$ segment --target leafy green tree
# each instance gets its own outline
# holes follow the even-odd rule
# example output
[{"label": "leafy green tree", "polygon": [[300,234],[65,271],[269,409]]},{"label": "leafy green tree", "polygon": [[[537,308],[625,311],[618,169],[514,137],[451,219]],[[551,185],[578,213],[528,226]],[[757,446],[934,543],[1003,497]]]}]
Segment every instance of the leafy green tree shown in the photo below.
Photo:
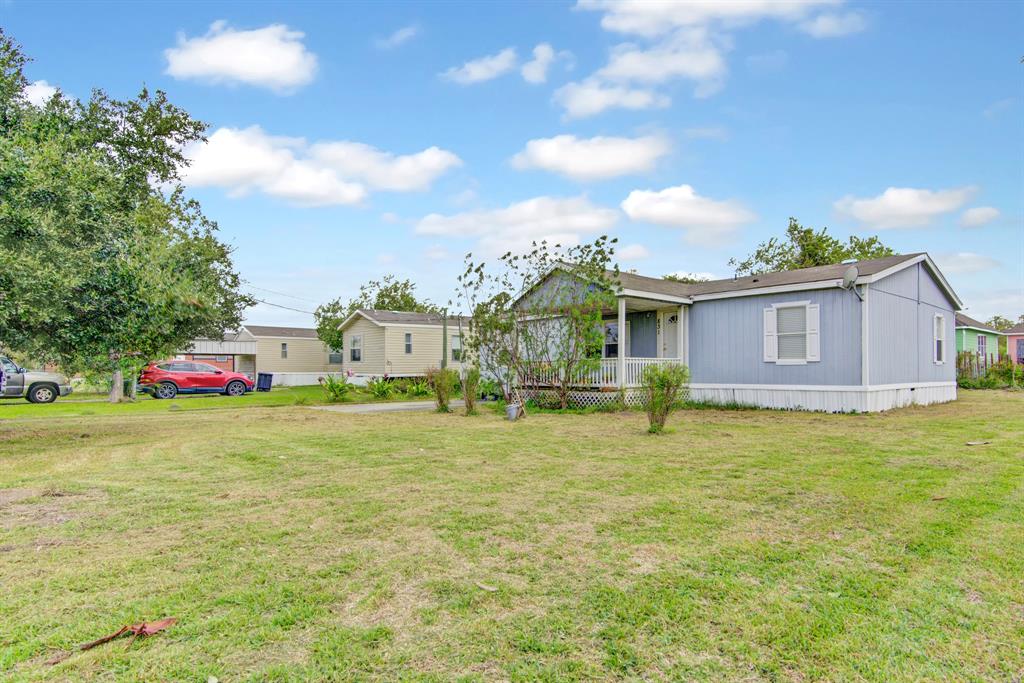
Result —
[{"label": "leafy green tree", "polygon": [[[552,389],[561,408],[568,407],[570,393],[587,374],[600,366],[600,349],[604,339],[603,312],[616,308],[619,268],[611,264],[617,240],[602,236],[592,242],[565,249],[545,242],[533,243],[531,251],[521,255],[505,254],[493,271],[467,254],[465,271],[459,277],[457,295],[464,309],[471,312],[466,344],[466,360],[489,377],[501,382],[508,400],[512,384],[541,384]],[[511,292],[526,293],[517,299]]]},{"label": "leafy green tree", "polygon": [[201,139],[206,126],[167,101],[164,93],[143,91],[134,100],[116,101],[97,89],[87,102],[73,102],[58,94],[40,109],[24,100],[23,54],[12,40],[0,33],[0,151],[0,250],[4,255],[0,276],[0,345],[32,358],[59,364],[67,371],[109,371],[113,378],[111,400],[121,400],[122,374],[149,360],[166,357],[200,336],[216,336],[240,324],[242,311],[253,301],[238,291],[239,279],[231,263],[230,250],[216,238],[216,225],[202,214],[199,203],[185,198],[178,172],[187,162],[182,153],[183,146]]},{"label": "leafy green tree", "polygon": [[676,273],[671,273],[663,276],[664,281],[665,280],[687,284],[695,284],[709,281],[709,278],[692,275],[684,275]]},{"label": "leafy green tree", "polygon": [[827,234],[827,227],[815,232],[813,228],[801,226],[796,218],[790,218],[785,239],[772,238],[758,246],[753,253],[743,260],[730,259],[729,264],[734,267],[737,275],[749,275],[835,264],[848,259],[860,260],[878,258],[895,254],[894,250],[884,245],[877,236],[863,238],[851,235],[845,243]]},{"label": "leafy green tree", "polygon": [[410,279],[400,280],[393,275],[385,275],[379,280],[372,280],[361,286],[357,295],[346,302],[339,298],[317,307],[314,313],[318,336],[330,349],[339,350],[343,348],[343,334],[338,328],[342,322],[358,309],[369,309],[413,312],[440,313],[441,308],[427,300],[418,299],[415,292],[416,286]]},{"label": "leafy green tree", "polygon": [[[999,315],[995,315],[988,320],[987,324],[997,330],[1002,331],[1010,328],[1014,326],[1014,321]],[[1024,322],[1024,314],[1021,317],[1021,322]]]}]

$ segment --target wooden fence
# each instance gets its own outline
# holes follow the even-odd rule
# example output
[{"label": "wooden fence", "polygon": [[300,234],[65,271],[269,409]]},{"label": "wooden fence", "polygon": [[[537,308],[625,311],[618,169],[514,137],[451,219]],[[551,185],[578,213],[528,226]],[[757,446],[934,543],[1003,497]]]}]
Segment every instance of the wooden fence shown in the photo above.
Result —
[{"label": "wooden fence", "polygon": [[995,353],[981,354],[976,352],[964,351],[957,354],[957,379],[968,378],[975,379],[986,375],[991,368],[1001,363],[1008,362],[1010,359],[1008,355]]}]

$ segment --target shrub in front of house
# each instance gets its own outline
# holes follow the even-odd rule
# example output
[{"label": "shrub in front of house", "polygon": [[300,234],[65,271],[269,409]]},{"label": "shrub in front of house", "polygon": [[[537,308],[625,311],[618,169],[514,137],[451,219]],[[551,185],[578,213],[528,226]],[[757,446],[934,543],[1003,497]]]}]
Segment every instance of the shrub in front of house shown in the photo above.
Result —
[{"label": "shrub in front of house", "polygon": [[475,367],[469,367],[464,374],[462,382],[463,397],[465,402],[465,412],[467,416],[476,414],[475,404],[478,397],[481,376],[479,368]]},{"label": "shrub in front of house", "polygon": [[452,397],[456,391],[459,381],[458,374],[453,370],[449,369],[429,368],[426,374],[427,380],[434,394],[436,406],[438,412],[450,412],[450,402]]},{"label": "shrub in front of house", "polygon": [[395,387],[391,381],[385,377],[372,378],[368,381],[366,386],[371,395],[378,399],[388,399],[392,397],[395,391]]},{"label": "shrub in front of house", "polygon": [[353,388],[344,375],[337,377],[330,375],[324,375],[317,380],[323,389],[328,402],[339,402],[344,400]]},{"label": "shrub in front of house", "polygon": [[642,377],[643,407],[648,417],[650,434],[662,432],[668,418],[672,412],[681,407],[686,398],[690,372],[686,366],[679,364],[659,364],[647,366],[644,371]]},{"label": "shrub in front of house", "polygon": [[410,381],[407,386],[406,392],[409,396],[416,397],[422,397],[430,395],[432,390],[426,379],[421,379],[417,378]]}]

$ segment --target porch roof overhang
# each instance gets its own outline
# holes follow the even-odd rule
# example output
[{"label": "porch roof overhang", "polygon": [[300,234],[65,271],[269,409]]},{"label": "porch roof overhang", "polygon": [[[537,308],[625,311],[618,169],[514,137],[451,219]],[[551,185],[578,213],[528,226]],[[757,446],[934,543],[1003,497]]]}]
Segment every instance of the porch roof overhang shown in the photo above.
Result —
[{"label": "porch roof overhang", "polygon": [[671,305],[692,304],[694,299],[688,297],[624,288],[617,293],[618,298],[626,298],[628,307],[631,303],[635,305],[646,305],[648,306],[637,310],[650,310],[650,305],[653,304]]}]

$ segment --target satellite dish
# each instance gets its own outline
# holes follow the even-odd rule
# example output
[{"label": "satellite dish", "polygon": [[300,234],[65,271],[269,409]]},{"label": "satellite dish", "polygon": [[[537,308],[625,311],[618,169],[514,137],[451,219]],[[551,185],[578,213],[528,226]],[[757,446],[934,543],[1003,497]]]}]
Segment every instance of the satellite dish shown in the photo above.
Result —
[{"label": "satellite dish", "polygon": [[859,275],[859,271],[856,265],[851,265],[844,273],[842,284],[842,288],[848,290],[853,287]]},{"label": "satellite dish", "polygon": [[861,302],[865,301],[863,295],[856,289],[855,285],[856,281],[859,276],[859,271],[856,265],[851,265],[845,272],[842,280],[841,287],[846,290],[853,291]]}]

